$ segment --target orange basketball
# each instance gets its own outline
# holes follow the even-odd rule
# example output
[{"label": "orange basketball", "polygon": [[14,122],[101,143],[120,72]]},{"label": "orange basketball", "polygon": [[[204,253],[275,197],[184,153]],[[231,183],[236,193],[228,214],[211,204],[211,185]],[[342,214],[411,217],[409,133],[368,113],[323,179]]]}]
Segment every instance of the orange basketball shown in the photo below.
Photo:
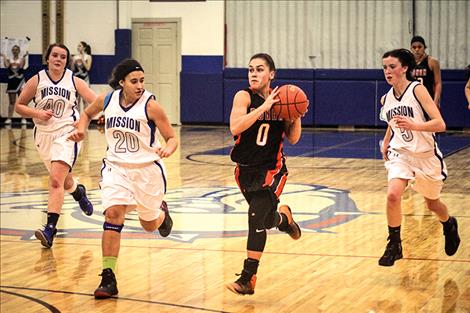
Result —
[{"label": "orange basketball", "polygon": [[281,100],[272,106],[273,113],[285,120],[294,120],[301,116],[307,112],[309,102],[306,95],[302,89],[297,86],[293,85],[284,85],[279,88],[279,92],[276,98]]}]

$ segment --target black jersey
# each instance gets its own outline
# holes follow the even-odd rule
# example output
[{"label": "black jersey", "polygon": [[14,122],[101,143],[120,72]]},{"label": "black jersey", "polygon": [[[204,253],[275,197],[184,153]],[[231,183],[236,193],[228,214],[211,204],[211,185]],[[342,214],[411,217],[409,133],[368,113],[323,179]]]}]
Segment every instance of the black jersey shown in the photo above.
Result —
[{"label": "black jersey", "polygon": [[[284,159],[283,146],[283,139],[285,134],[284,129],[284,121],[273,114],[272,109],[270,112],[266,112],[252,125],[239,135],[234,136],[235,144],[231,152],[231,160],[242,166],[257,167],[260,169],[273,169],[280,162]],[[251,102],[247,110],[248,113],[262,105],[265,100],[257,94],[253,93],[251,89],[244,89],[249,93]]]},{"label": "black jersey", "polygon": [[434,98],[434,74],[430,67],[429,66],[428,60],[429,56],[426,56],[415,68],[413,71],[413,76],[420,82],[425,86],[432,98]]}]

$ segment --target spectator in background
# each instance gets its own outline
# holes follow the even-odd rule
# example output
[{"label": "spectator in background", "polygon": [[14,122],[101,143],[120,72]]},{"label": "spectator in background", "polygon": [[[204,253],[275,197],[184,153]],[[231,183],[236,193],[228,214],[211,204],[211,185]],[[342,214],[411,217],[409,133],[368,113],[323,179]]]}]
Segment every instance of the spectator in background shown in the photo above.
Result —
[{"label": "spectator in background", "polygon": [[[84,80],[88,85],[90,84],[89,73],[91,69],[92,64],[91,47],[85,41],[80,41],[77,47],[78,54],[74,55],[72,59],[71,68],[73,72],[74,76],[78,77]],[[77,101],[79,111],[82,111],[82,98],[78,96]],[[83,108],[87,105],[83,102]]]},{"label": "spectator in background", "polygon": [[[4,124],[8,125],[12,123],[12,117],[17,95],[18,97],[25,82],[24,73],[25,59],[28,53],[27,51],[21,58],[20,55],[20,48],[17,44],[12,47],[12,53],[13,57],[9,58],[3,54],[2,55],[4,61],[4,65],[8,70],[8,83],[6,92],[8,93],[9,97],[8,117]],[[21,122],[23,125],[27,123],[26,119],[22,118]]]},{"label": "spectator in background", "polygon": [[441,73],[440,69],[440,65],[437,59],[430,56],[426,54],[425,50],[427,47],[424,39],[420,36],[414,36],[411,40],[411,50],[414,56],[417,65],[416,66],[413,71],[413,77],[425,86],[438,108],[440,108],[440,102],[442,87]]}]

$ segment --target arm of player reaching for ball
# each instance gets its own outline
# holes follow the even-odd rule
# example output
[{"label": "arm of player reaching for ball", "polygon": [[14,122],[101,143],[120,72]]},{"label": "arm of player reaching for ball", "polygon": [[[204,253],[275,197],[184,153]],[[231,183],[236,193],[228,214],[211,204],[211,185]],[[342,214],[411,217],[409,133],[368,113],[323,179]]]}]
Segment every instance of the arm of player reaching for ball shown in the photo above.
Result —
[{"label": "arm of player reaching for ball", "polygon": [[87,130],[91,120],[96,115],[103,110],[105,94],[101,94],[89,105],[86,108],[81,115],[80,119],[76,125],[76,129],[69,135],[68,139],[77,142],[82,141],[85,137],[86,130]]},{"label": "arm of player reaching for ball", "polygon": [[230,117],[230,130],[233,136],[239,135],[240,134],[254,124],[255,122],[261,115],[270,110],[273,104],[279,101],[279,99],[275,99],[279,91],[278,92],[278,87],[279,86],[275,87],[262,105],[248,113],[247,112],[247,108],[251,105],[250,95],[245,90],[238,91],[234,98],[233,103],[232,109]]}]

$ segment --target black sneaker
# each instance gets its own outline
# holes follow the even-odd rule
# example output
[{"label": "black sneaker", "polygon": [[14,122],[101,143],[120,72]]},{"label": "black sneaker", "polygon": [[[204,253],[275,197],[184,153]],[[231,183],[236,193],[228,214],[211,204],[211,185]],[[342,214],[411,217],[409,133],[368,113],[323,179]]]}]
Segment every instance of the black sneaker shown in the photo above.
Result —
[{"label": "black sneaker", "polygon": [[402,258],[403,257],[402,253],[402,249],[401,242],[395,242],[389,241],[387,244],[385,251],[382,257],[379,259],[378,264],[382,266],[393,266],[395,261]]},{"label": "black sneaker", "polygon": [[298,224],[294,221],[292,213],[290,207],[286,205],[281,205],[278,210],[279,213],[283,213],[287,216],[288,222],[287,220],[288,225],[287,229],[281,231],[285,231],[292,239],[297,240],[301,237],[301,230]]},{"label": "black sneaker", "polygon": [[167,204],[165,201],[162,201],[162,203],[160,207],[160,209],[164,212],[165,216],[164,220],[158,229],[159,232],[162,237],[168,237],[171,232],[173,224],[173,222],[170,216]]},{"label": "black sneaker", "polygon": [[450,217],[450,218],[449,222],[451,226],[447,229],[444,226],[445,245],[445,251],[448,256],[451,256],[455,254],[458,249],[460,242],[460,238],[458,232],[458,226],[457,221],[454,217]]},{"label": "black sneaker", "polygon": [[[256,283],[256,279],[257,279],[256,275],[252,275],[251,279],[248,280],[242,276],[234,282],[226,285],[226,288],[238,295],[253,295]],[[241,274],[236,274],[239,275]]]},{"label": "black sneaker", "polygon": [[80,184],[76,187],[80,189],[82,193],[82,197],[78,200],[81,210],[88,216],[92,215],[93,213],[93,206],[91,202],[89,200],[86,195],[86,189],[84,185]]},{"label": "black sneaker", "polygon": [[99,276],[103,276],[100,284],[96,290],[94,291],[94,295],[96,299],[103,299],[111,297],[118,294],[117,283],[115,276],[111,268],[105,268]]},{"label": "black sneaker", "polygon": [[54,237],[56,236],[57,230],[52,224],[50,224],[44,226],[44,230],[39,229],[35,231],[35,237],[39,240],[40,240],[42,245],[47,248],[51,248],[53,244]]}]

